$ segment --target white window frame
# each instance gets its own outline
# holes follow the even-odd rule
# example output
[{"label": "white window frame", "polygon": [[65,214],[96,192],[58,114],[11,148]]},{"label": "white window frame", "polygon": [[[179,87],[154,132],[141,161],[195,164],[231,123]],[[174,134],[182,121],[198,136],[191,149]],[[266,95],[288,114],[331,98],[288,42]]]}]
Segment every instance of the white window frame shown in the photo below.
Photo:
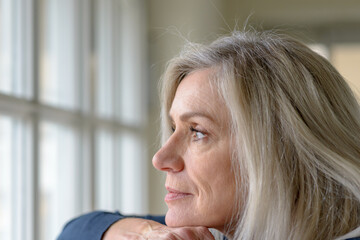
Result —
[{"label": "white window frame", "polygon": [[[97,67],[99,63],[96,46],[92,39],[88,42],[84,34],[80,40],[82,48],[81,53],[87,61],[78,63],[85,66],[79,74],[81,79],[79,89],[79,103],[82,110],[76,111],[48,105],[40,101],[39,90],[39,52],[41,47],[39,41],[40,26],[39,10],[43,0],[11,0],[16,9],[23,12],[22,24],[18,23],[14,35],[25,34],[25,38],[17,40],[17,52],[25,51],[26,59],[20,57],[13,63],[19,75],[15,77],[22,87],[13,94],[7,94],[0,92],[0,115],[9,116],[24,122],[25,126],[26,147],[27,159],[23,156],[18,158],[21,164],[20,172],[14,176],[19,183],[18,194],[29,194],[24,207],[18,213],[18,218],[26,216],[22,224],[13,229],[15,240],[38,240],[40,227],[38,215],[39,207],[39,125],[43,120],[74,127],[82,134],[80,160],[83,170],[79,182],[84,184],[78,189],[83,189],[79,196],[82,200],[81,212],[97,209],[96,200],[96,179],[95,174],[96,158],[96,128],[103,128],[115,133],[120,133],[134,137],[140,140],[139,153],[133,161],[121,161],[124,156],[124,152],[114,151],[114,162],[121,177],[113,178],[115,188],[121,187],[121,192],[114,190],[113,203],[107,207],[127,213],[143,214],[148,212],[148,164],[146,148],[148,136],[147,125],[147,85],[146,24],[145,3],[141,0],[122,0],[117,2],[123,6],[123,15],[116,17],[114,21],[121,19],[121,25],[118,34],[113,36],[113,41],[121,41],[121,56],[115,59],[114,66],[121,66],[121,70],[113,77],[124,79],[131,79],[135,82],[130,87],[123,81],[114,88],[116,98],[114,102],[122,106],[116,106],[115,117],[100,117],[96,115],[96,102],[93,97]],[[83,15],[79,17],[83,23],[88,23],[83,33],[91,37],[95,35],[90,25],[94,25],[96,0],[80,2],[84,5]],[[135,93],[138,98],[134,109],[127,102]],[[136,111],[139,121],[135,121],[131,115],[120,116],[130,111]],[[20,180],[19,176],[24,173],[26,177]],[[25,185],[26,192],[22,192]],[[130,33],[124,35],[125,31]],[[131,171],[131,175],[127,174]]]}]

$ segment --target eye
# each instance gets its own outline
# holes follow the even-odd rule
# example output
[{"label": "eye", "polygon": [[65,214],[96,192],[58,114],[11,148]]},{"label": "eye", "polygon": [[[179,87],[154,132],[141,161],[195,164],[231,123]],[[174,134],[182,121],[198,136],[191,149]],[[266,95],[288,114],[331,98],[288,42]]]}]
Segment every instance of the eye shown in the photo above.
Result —
[{"label": "eye", "polygon": [[175,131],[175,127],[173,126],[171,126],[171,132],[174,133]]},{"label": "eye", "polygon": [[190,129],[193,133],[193,135],[192,135],[195,139],[195,141],[201,140],[206,137],[206,134],[192,127],[190,127]]}]

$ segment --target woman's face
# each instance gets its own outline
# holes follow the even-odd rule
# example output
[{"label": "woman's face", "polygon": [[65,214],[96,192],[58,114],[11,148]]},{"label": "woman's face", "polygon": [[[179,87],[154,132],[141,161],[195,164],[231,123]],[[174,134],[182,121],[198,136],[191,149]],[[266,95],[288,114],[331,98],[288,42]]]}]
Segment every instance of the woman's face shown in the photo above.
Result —
[{"label": "woman's face", "polygon": [[230,151],[229,117],[225,105],[215,90],[210,87],[209,79],[214,72],[210,69],[195,71],[184,78],[178,87],[169,114],[172,121],[173,133],[167,141],[155,155],[153,159],[153,165],[159,170],[167,172],[167,176],[165,185],[168,191],[165,200],[168,206],[168,211],[166,215],[166,223],[170,226],[192,226],[196,225],[210,227],[223,231],[224,226],[231,216],[234,204],[235,181],[231,168]]}]

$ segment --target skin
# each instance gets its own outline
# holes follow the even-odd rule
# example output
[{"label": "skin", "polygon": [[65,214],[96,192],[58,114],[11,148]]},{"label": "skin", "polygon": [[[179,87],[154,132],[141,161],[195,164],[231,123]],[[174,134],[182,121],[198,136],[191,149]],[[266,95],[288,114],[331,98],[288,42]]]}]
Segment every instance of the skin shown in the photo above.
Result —
[{"label": "skin", "polygon": [[172,227],[168,227],[153,221],[135,218],[125,218],[125,219],[118,221],[112,225],[105,233],[102,238],[102,240],[162,240],[214,240],[214,238],[206,227],[180,227],[176,228]]},{"label": "skin", "polygon": [[170,193],[166,196],[165,200],[168,206],[168,211],[166,215],[166,224],[171,227],[192,226],[205,226],[224,231],[233,209],[235,183],[233,174],[231,170],[230,149],[229,116],[222,100],[210,85],[210,77],[214,71],[210,69],[196,71],[190,74],[182,80],[177,89],[169,114],[173,127],[173,133],[167,141],[155,155],[153,159],[153,165],[159,170],[167,172],[167,176],[165,185]]},{"label": "skin", "polygon": [[153,239],[200,240],[215,240],[207,228],[216,228],[223,233],[233,210],[235,182],[233,172],[231,171],[230,150],[229,116],[222,100],[209,84],[209,77],[214,74],[210,68],[193,72],[183,79],[176,92],[169,115],[173,123],[173,134],[156,154],[153,159],[154,167],[167,173],[165,186],[169,189],[169,193],[165,199],[168,206],[166,217],[167,226],[148,220],[133,218],[126,218],[115,223],[106,231],[102,239],[106,240],[129,239],[149,240]]}]

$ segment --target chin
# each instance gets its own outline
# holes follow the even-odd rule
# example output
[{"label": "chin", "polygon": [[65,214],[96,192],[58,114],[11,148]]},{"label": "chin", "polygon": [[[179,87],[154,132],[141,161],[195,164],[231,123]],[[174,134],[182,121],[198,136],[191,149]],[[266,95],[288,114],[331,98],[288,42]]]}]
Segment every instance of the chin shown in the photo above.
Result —
[{"label": "chin", "polygon": [[178,214],[177,212],[170,209],[169,209],[166,214],[165,219],[166,225],[170,227],[180,227],[185,226],[190,224],[186,224],[186,218],[183,213],[179,212]]},{"label": "chin", "polygon": [[170,227],[174,227],[195,226],[204,226],[208,228],[213,228],[219,230],[220,232],[224,232],[226,221],[223,219],[212,219],[208,217],[204,216],[200,216],[199,214],[196,214],[194,210],[190,208],[182,209],[177,208],[173,207],[175,208],[169,208],[166,214],[165,219],[166,225]]},{"label": "chin", "polygon": [[201,223],[197,221],[195,216],[192,215],[192,214],[185,210],[174,210],[170,208],[169,209],[166,214],[165,219],[167,226],[172,227],[194,226],[199,226],[202,224]]}]

